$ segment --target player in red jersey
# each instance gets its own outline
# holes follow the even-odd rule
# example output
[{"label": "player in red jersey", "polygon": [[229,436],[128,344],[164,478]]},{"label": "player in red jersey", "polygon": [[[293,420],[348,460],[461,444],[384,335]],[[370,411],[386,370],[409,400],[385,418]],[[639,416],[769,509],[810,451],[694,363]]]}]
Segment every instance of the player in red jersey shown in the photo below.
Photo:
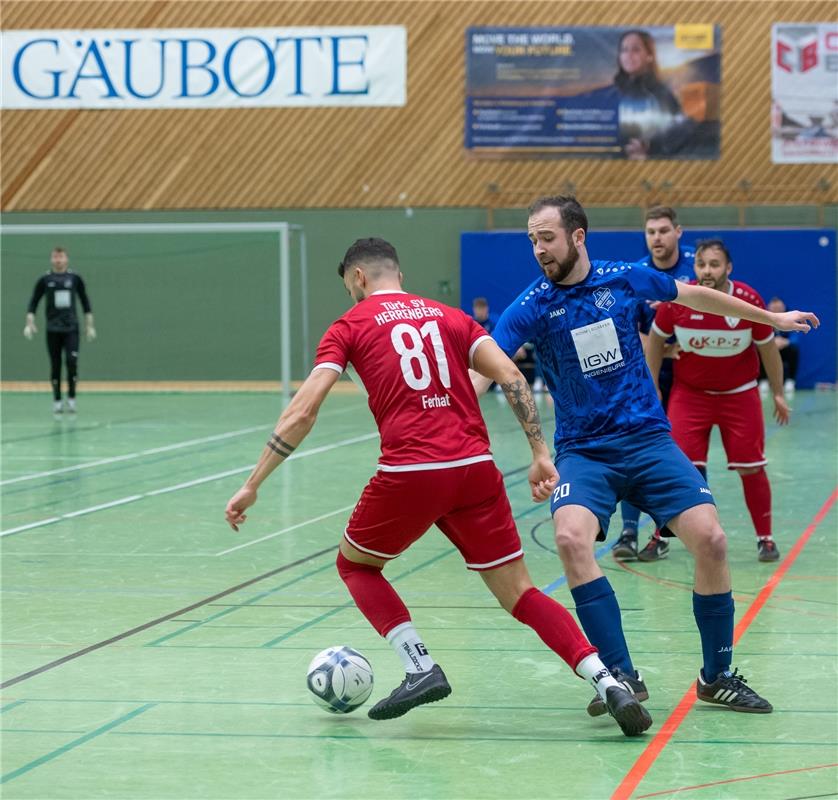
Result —
[{"label": "player in red jersey", "polygon": [[350,247],[337,271],[356,305],[329,327],[318,347],[314,368],[279,419],[274,432],[252,474],[226,506],[226,519],[235,531],[246,519],[245,511],[256,502],[258,485],[299,445],[314,425],[319,407],[343,371],[352,364],[369,395],[369,405],[381,434],[381,455],[376,475],[370,480],[352,514],[340,544],[336,567],[360,611],[400,657],[407,673],[404,682],[368,712],[373,720],[399,717],[418,705],[442,699],[452,692],[447,679],[426,648],[402,600],[382,574],[382,568],[436,524],[460,551],[469,569],[478,571],[503,608],[530,628],[579,675],[591,682],[626,735],[640,735],[652,722],[641,704],[613,678],[566,609],[534,587],[522,559],[523,552],[501,476],[491,457],[488,435],[468,373],[469,366],[500,384],[527,437],[534,458],[528,476],[535,502],[548,499],[558,477],[542,433],[536,404],[522,373],[476,322],[461,311],[403,291],[398,257],[392,245],[380,239],[361,239]]},{"label": "player in red jersey", "polygon": [[[775,418],[781,426],[789,422],[790,410],[784,398],[782,362],[773,341],[773,329],[768,325],[696,311],[681,305],[665,303],[658,308],[646,352],[649,368],[656,382],[666,339],[674,334],[681,349],[674,363],[674,381],[668,409],[674,440],[697,467],[706,468],[710,434],[714,424],[719,426],[729,468],[738,472],[742,481],[746,503],[754,525],[760,561],[776,561],[780,553],[772,537],[771,488],[765,469],[765,430],[757,382],[760,358],[771,386]],[[732,262],[724,241],[710,238],[698,244],[695,259],[696,282],[746,301],[760,308],[766,307],[758,292],[741,282],[731,280]]]}]

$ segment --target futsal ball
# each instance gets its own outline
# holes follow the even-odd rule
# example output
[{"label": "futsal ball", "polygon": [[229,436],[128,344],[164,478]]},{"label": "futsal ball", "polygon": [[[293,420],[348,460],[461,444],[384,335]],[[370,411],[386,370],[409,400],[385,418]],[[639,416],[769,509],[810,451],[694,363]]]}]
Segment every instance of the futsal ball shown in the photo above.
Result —
[{"label": "futsal ball", "polygon": [[315,703],[332,713],[343,714],[352,712],[367,700],[373,690],[373,674],[371,666],[365,657],[348,646],[333,646],[317,654],[312,660],[308,668],[307,684]]}]

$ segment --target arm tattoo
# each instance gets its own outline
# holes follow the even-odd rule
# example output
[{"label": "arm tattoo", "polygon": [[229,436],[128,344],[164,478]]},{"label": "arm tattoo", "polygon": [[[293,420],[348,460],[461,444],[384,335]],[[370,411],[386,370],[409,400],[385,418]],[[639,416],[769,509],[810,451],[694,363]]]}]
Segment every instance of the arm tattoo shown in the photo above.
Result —
[{"label": "arm tattoo", "polygon": [[267,447],[275,453],[283,458],[288,458],[296,448],[285,441],[275,433],[273,433],[270,440],[267,443]]},{"label": "arm tattoo", "polygon": [[545,441],[541,427],[540,416],[532,393],[525,380],[518,379],[511,382],[500,384],[512,409],[519,421],[530,443],[544,443]]}]

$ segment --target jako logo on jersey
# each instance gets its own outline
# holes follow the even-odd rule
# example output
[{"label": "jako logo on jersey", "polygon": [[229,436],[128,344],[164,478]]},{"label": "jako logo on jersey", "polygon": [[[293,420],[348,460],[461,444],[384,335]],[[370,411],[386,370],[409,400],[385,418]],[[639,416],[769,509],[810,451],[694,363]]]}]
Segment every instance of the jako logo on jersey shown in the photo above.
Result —
[{"label": "jako logo on jersey", "polygon": [[594,293],[595,301],[596,306],[605,310],[609,310],[614,305],[616,301],[609,288],[605,287],[596,290]]},{"label": "jako logo on jersey", "polygon": [[551,319],[566,314],[566,309],[563,307],[550,311],[548,318]]},{"label": "jako logo on jersey", "polygon": [[710,495],[712,494],[710,490],[708,488],[704,487],[699,487],[699,492],[705,494]]}]

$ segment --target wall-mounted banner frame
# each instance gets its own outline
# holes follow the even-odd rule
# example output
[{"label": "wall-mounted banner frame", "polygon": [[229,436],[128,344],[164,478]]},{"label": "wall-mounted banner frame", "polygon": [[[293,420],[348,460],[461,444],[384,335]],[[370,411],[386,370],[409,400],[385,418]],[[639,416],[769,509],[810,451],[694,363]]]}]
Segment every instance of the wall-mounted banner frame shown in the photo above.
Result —
[{"label": "wall-mounted banner frame", "polygon": [[465,147],[474,154],[505,157],[574,157],[628,159],[717,159],[720,147],[721,28],[711,24],[678,24],[665,27],[471,28],[466,31],[466,94]]},{"label": "wall-mounted banner frame", "polygon": [[772,162],[777,163],[827,163],[838,164],[838,23],[777,23],[772,26]]},{"label": "wall-mounted banner frame", "polygon": [[403,106],[406,102],[407,34],[403,26],[368,26],[364,27],[311,27],[228,29],[12,30],[2,32],[2,107],[16,109],[56,109],[79,108],[105,109],[312,106]]}]

